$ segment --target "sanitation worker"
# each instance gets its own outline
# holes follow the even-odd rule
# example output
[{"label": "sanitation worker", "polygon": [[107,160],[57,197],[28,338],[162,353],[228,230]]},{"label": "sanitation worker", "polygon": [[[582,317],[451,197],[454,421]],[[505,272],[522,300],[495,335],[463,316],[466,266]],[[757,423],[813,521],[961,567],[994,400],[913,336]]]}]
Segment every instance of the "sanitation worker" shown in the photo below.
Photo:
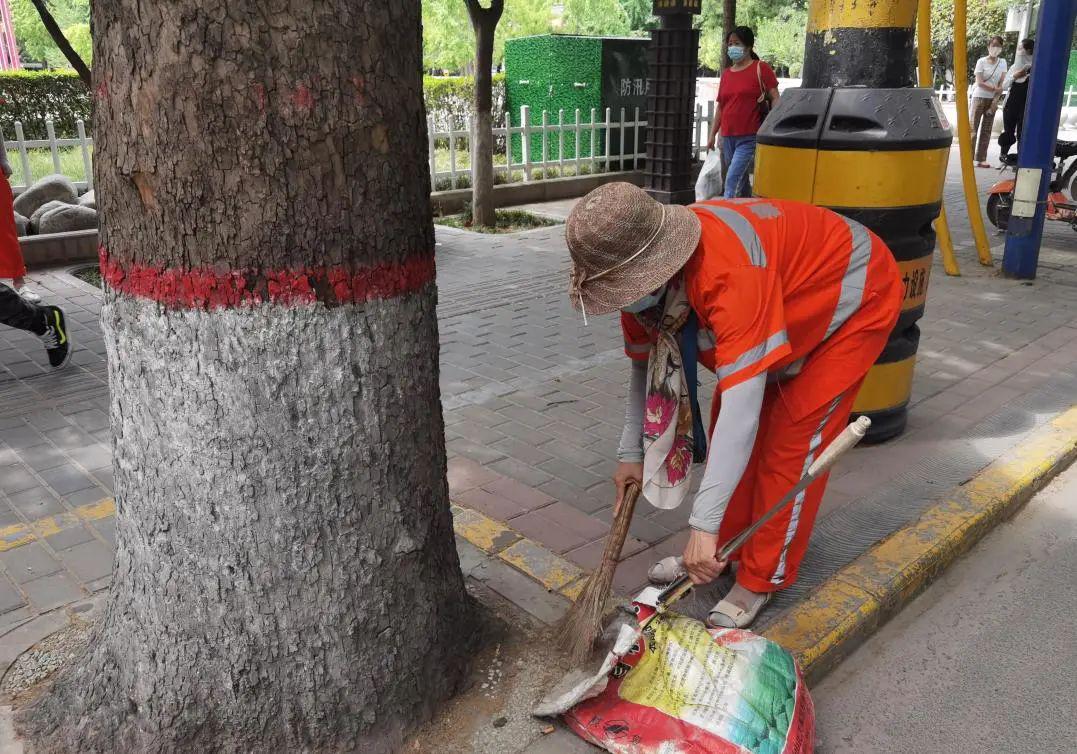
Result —
[{"label": "sanitation worker", "polygon": [[[697,585],[714,581],[728,565],[715,557],[719,546],[751,524],[798,482],[814,459],[846,426],[857,391],[896,323],[905,293],[897,267],[885,244],[863,226],[829,210],[797,202],[762,199],[723,199],[686,207],[660,205],[639,188],[625,183],[608,183],[580,200],[568,219],[566,233],[573,264],[570,290],[574,306],[590,316],[620,312],[626,353],[633,363],[616,479],[619,506],[628,481],[637,481],[651,504],[666,509],[677,507],[689,494],[692,461],[707,458],[702,480],[691,506],[690,537],[681,558],[667,558],[650,569],[653,582],[669,582],[685,570]],[[707,622],[720,627],[748,627],[775,592],[794,583],[826,485],[823,476],[755,534],[737,555],[736,585],[711,611]],[[715,372],[718,380],[712,406],[709,451],[695,398],[695,361]]]}]

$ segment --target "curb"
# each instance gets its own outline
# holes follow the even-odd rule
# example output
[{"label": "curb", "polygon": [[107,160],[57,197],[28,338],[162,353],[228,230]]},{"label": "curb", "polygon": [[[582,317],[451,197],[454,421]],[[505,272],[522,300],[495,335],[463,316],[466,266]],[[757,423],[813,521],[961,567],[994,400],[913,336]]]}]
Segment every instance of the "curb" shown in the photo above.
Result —
[{"label": "curb", "polygon": [[[761,633],[794,653],[809,685],[816,683],[922,591],[955,560],[974,546],[981,538],[1020,509],[1030,498],[1077,459],[1077,406],[1073,406],[1014,448],[1009,458],[993,462],[927,510],[916,521],[890,535],[829,578],[800,603],[780,616]],[[498,521],[453,502],[452,509],[456,534],[486,553],[516,568],[551,592],[575,601],[582,589],[588,574],[572,563]]]},{"label": "curb", "polygon": [[800,603],[783,614],[762,633],[783,646],[795,655],[810,686],[818,682],[867,638],[925,589],[938,575],[1000,523],[1009,518],[1050,481],[1077,459],[1077,405],[1068,409],[1014,449],[1009,458],[997,460],[924,512],[919,519],[889,536],[832,576]]}]

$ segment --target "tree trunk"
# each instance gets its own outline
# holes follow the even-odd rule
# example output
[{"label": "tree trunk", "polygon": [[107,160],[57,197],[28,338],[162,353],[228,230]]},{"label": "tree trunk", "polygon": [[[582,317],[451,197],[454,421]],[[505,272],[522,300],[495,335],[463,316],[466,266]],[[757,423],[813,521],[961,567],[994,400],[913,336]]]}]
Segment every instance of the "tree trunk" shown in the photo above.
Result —
[{"label": "tree trunk", "polygon": [[723,4],[723,12],[722,16],[723,30],[723,37],[721,47],[721,59],[723,68],[731,63],[727,53],[729,37],[736,25],[736,18],[737,0],[722,0]]},{"label": "tree trunk", "polygon": [[421,80],[420,0],[323,0],[317,3],[234,2],[113,0],[93,3],[96,71],[95,175],[103,220],[100,257],[107,286],[102,316],[109,356],[118,541],[113,582],[105,617],[86,658],[20,719],[40,752],[388,752],[460,682],[473,635],[448,506],[438,360],[432,227]]},{"label": "tree trunk", "polygon": [[92,86],[91,73],[86,64],[70,44],[52,15],[47,6],[45,0],[31,0],[44,26],[57,46],[87,87]]},{"label": "tree trunk", "polygon": [[496,208],[493,195],[494,175],[493,157],[494,151],[492,127],[492,63],[496,28],[504,9],[504,0],[492,0],[489,8],[483,8],[477,0],[466,0],[468,10],[475,36],[475,83],[472,152],[473,222],[480,226],[494,226],[496,222]]}]

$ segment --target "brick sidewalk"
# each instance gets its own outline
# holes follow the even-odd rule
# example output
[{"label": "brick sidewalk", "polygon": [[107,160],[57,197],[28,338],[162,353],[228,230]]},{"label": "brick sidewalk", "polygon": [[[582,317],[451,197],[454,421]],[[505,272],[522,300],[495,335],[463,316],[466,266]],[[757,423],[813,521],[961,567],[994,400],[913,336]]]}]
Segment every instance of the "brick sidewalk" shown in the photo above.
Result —
[{"label": "brick sidewalk", "polygon": [[[453,502],[501,521],[586,570],[596,564],[611,515],[610,473],[620,428],[627,371],[616,317],[594,318],[586,328],[565,297],[568,261],[561,227],[504,236],[481,236],[449,229],[438,230],[442,386]],[[1050,226],[1041,259],[1041,278],[1032,286],[1005,280],[977,265],[967,221],[962,225],[959,185],[952,170],[946,196],[964,278],[947,278],[936,264],[923,330],[909,429],[902,438],[879,448],[859,450],[836,470],[819,519],[820,540],[808,555],[824,562],[860,552],[834,553],[828,531],[862,515],[878,519],[883,488],[919,503],[947,490],[944,483],[1005,453],[1033,425],[1053,416],[1077,384],[1077,256],[1071,229]],[[60,270],[30,276],[48,300],[66,306],[78,351],[71,370],[48,375],[39,343],[21,333],[0,331],[0,635],[55,607],[75,602],[107,587],[115,532],[107,500],[112,493],[104,348],[97,322],[100,304],[97,290]],[[616,582],[623,592],[640,586],[651,561],[682,548],[688,510],[660,512],[640,507]],[[541,619],[551,621],[565,604],[498,560],[463,545],[461,549],[466,571]],[[1020,403],[1020,428],[997,426]],[[572,204],[568,202],[538,208],[563,217]],[[997,176],[984,170],[979,177],[986,186]],[[991,234],[998,260],[1002,238]]]}]

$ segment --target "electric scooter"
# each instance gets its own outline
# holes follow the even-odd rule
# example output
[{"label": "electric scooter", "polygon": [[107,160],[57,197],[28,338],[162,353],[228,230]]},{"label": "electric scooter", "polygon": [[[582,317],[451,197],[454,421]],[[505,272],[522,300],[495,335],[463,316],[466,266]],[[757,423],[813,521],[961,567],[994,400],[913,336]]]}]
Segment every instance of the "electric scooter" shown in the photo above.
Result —
[{"label": "electric scooter", "polygon": [[[1049,186],[1046,208],[1046,220],[1066,222],[1077,232],[1077,204],[1072,200],[1077,194],[1077,158],[1077,142],[1056,141],[1053,175]],[[1012,171],[1015,176],[998,181],[988,190],[987,215],[991,223],[1002,232],[1007,229],[1013,204],[1013,194],[1016,181],[1017,163],[1017,154],[1010,154],[1003,157],[1000,172]],[[1068,189],[1069,194],[1064,193],[1063,189]]]}]

